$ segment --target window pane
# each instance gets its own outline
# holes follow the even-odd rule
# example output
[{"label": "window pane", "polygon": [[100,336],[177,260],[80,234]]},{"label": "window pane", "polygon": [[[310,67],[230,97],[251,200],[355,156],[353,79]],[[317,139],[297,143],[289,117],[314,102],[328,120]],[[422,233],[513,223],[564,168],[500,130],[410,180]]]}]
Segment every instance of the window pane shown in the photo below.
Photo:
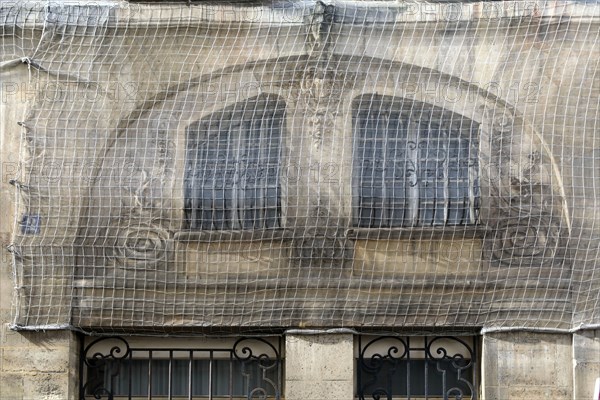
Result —
[{"label": "window pane", "polygon": [[363,359],[359,366],[364,384],[362,388],[364,393],[373,393],[379,388],[385,388],[386,392],[396,398],[406,398],[409,394],[413,397],[424,397],[425,395],[436,398],[443,398],[448,391],[453,388],[459,389],[465,399],[471,398],[471,389],[465,382],[473,382],[473,372],[471,368],[466,368],[458,375],[459,368],[468,366],[471,360],[464,359],[453,362],[448,360],[438,360],[434,361],[419,359],[408,360],[404,359],[399,360]]},{"label": "window pane", "polygon": [[[264,384],[263,373],[265,377],[273,382],[278,382],[276,366],[269,368],[261,367],[260,363],[256,360],[243,363],[236,360],[216,359],[212,361],[205,359],[200,360],[196,359],[191,362],[192,374],[192,395],[206,397],[210,394],[209,385],[212,379],[212,396],[227,396],[248,397],[248,388],[265,388],[269,397],[276,397],[274,388]],[[95,387],[101,387],[108,388],[115,397],[141,396],[148,397],[149,377],[151,376],[152,396],[169,396],[169,359],[153,359],[150,363],[149,359],[131,359],[122,361],[118,367],[115,361],[107,362],[104,368],[103,379],[88,387],[88,394],[92,395]],[[190,369],[190,360],[180,359],[172,359],[171,366],[172,375],[171,390],[173,396],[188,396]]]},{"label": "window pane", "polygon": [[472,337],[460,337],[442,336],[438,337],[360,336],[358,340],[356,364],[357,378],[357,396],[359,400],[379,398],[384,399],[410,399],[415,398],[476,400],[478,392],[477,340]]},{"label": "window pane", "polygon": [[279,99],[266,96],[260,96],[234,105],[206,117],[190,125],[187,130],[187,147],[185,193],[185,212],[187,225],[191,229],[214,230],[259,229],[279,227],[280,204],[279,175],[279,166],[281,151],[281,136],[283,129],[285,105]]},{"label": "window pane", "polygon": [[354,159],[353,176],[357,185],[354,189],[355,195],[355,224],[360,227],[381,228],[391,227],[461,225],[473,224],[477,222],[476,210],[478,205],[478,153],[477,124],[471,120],[426,104],[380,96],[361,96],[354,103]]}]

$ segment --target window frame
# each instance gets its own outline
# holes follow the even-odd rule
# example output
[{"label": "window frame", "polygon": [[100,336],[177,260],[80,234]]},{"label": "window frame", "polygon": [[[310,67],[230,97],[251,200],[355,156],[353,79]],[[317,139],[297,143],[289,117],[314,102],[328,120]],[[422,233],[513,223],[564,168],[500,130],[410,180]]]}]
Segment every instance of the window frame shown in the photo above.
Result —
[{"label": "window frame", "polygon": [[[355,374],[356,382],[354,399],[366,400],[377,395],[388,399],[425,398],[435,400],[440,399],[458,398],[476,400],[481,396],[480,378],[481,374],[480,345],[480,337],[475,335],[451,336],[446,335],[412,336],[365,334],[355,336]],[[427,385],[436,374],[439,380],[432,385],[438,385],[442,379],[441,393],[430,393]],[[449,387],[448,372],[456,372],[456,382],[461,382],[462,387]],[[423,382],[422,393],[417,394],[411,388],[411,382],[418,381],[420,377]],[[402,380],[407,393],[393,393]],[[424,367],[419,376],[415,380],[415,367]],[[460,391],[469,388],[469,395]],[[386,376],[377,376],[378,372]],[[402,367],[406,365],[406,372]],[[385,366],[391,367],[385,370]],[[400,376],[404,372],[406,376]],[[468,376],[462,376],[466,372]]]},{"label": "window frame", "polygon": [[[183,226],[179,234],[183,238],[199,236],[203,233],[218,232],[237,232],[251,234],[257,231],[262,232],[277,231],[284,227],[284,214],[282,208],[282,163],[285,145],[287,104],[279,95],[265,93],[226,105],[198,119],[190,121],[185,127],[185,152],[183,194]],[[224,159],[217,158],[204,160],[205,164],[210,163],[218,166],[225,165],[226,173],[234,173],[234,181],[231,188],[225,188],[227,181],[223,179],[223,188],[218,188],[218,171],[212,177],[212,190],[213,194],[212,198],[194,197],[195,190],[206,191],[202,187],[210,180],[210,172],[198,167],[201,141],[210,142],[210,138],[200,137],[211,133],[202,131],[201,125],[218,125],[222,123],[228,124],[229,129],[218,133],[219,136],[224,134],[225,138],[217,137],[216,151],[226,154]],[[234,128],[247,124],[255,127],[258,120],[272,124],[270,128],[261,127],[258,132],[261,140],[263,133],[269,134],[269,143],[276,139],[276,156],[259,156],[254,164],[249,162],[244,166],[244,152],[249,152],[253,143],[249,134],[252,129],[234,131]],[[223,194],[222,199],[231,203],[231,207],[223,206],[223,213],[230,215],[221,219],[213,217],[208,223],[201,217],[196,215],[204,209],[198,205],[204,198],[213,201],[213,207],[208,213],[215,211],[214,203],[220,200],[215,193],[219,191],[231,190],[232,195],[228,197]],[[275,190],[274,206],[265,204],[270,198],[267,194],[248,198],[244,195],[249,191]],[[250,170],[256,171],[255,180],[263,180],[274,179],[275,185],[263,182],[252,186],[247,184]],[[244,199],[264,204],[254,206],[254,218],[248,219],[247,214],[251,210],[243,203]],[[266,210],[274,211],[274,216],[266,217]],[[264,152],[263,145],[258,145],[259,152]],[[219,147],[220,142],[225,143],[225,148]],[[260,176],[264,169],[268,170],[264,176]],[[196,175],[209,175],[203,179]],[[244,224],[250,220],[250,227]],[[269,172],[276,168],[275,174]],[[265,114],[271,117],[265,120]],[[221,221],[220,227],[215,221]],[[263,214],[262,218],[257,214]]]},{"label": "window frame", "polygon": [[[352,131],[352,208],[350,236],[368,236],[369,231],[408,232],[415,230],[434,233],[448,227],[455,231],[459,229],[479,235],[480,228],[481,188],[481,174],[479,170],[480,146],[479,138],[480,123],[457,113],[430,104],[395,96],[364,93],[353,98],[351,107]],[[394,112],[406,119],[406,137],[383,138],[383,153],[388,151],[388,140],[404,140],[409,144],[410,138],[417,139],[412,157],[416,159],[412,169],[404,171],[412,171],[415,180],[419,180],[420,163],[440,160],[421,158],[419,153],[422,149],[417,128],[409,125],[422,118],[440,121],[449,125],[450,131],[459,133],[457,137],[449,136],[447,140],[468,141],[468,154],[475,152],[474,156],[468,158],[468,173],[467,188],[470,194],[465,208],[469,214],[467,223],[448,223],[449,202],[454,198],[444,195],[441,202],[445,203],[443,223],[435,223],[423,224],[418,216],[423,197],[419,192],[419,188],[406,188],[410,195],[404,197],[405,203],[413,201],[412,208],[408,210],[409,217],[402,220],[408,220],[410,224],[389,224],[385,223],[377,225],[372,222],[366,226],[360,222],[365,208],[361,206],[362,179],[365,163],[370,159],[360,155],[360,144],[377,138],[362,138],[360,130],[359,121],[361,114],[378,115]],[[393,196],[388,197],[382,196],[382,203],[396,202],[397,198]],[[452,181],[446,175],[445,192]],[[389,185],[382,178],[382,192]],[[380,213],[385,216],[385,206],[380,206]],[[469,125],[466,129],[462,126],[464,121]],[[460,163],[460,158],[452,159]],[[382,170],[385,175],[387,165]],[[433,204],[438,203],[434,196]],[[465,177],[454,180],[458,182]],[[402,214],[407,214],[404,208]],[[441,139],[434,139],[442,143]]]},{"label": "window frame", "polygon": [[[214,338],[198,337],[179,338],[175,337],[158,339],[151,337],[133,336],[135,337],[109,336],[97,338],[81,335],[80,346],[79,390],[81,399],[92,398],[97,395],[118,399],[135,399],[139,398],[159,400],[177,398],[217,399],[224,398],[235,400],[250,398],[252,394],[260,393],[265,395],[268,400],[281,400],[283,391],[284,348],[282,336]],[[187,387],[175,388],[174,381],[175,364],[182,361],[187,364],[187,375],[184,380]],[[128,368],[145,365],[148,373],[144,382],[147,386],[133,385],[133,375]],[[218,378],[228,381],[219,388],[227,387],[229,394],[218,393],[215,384],[218,363],[223,367],[229,364],[227,376]],[[197,369],[198,362],[208,362],[208,376],[202,377]],[[193,393],[202,387],[202,380],[207,381],[208,393]],[[167,370],[167,376],[153,375],[158,370]],[[133,392],[134,388],[145,388],[145,393]],[[154,368],[166,363],[168,368]],[[244,393],[233,393],[241,387]],[[143,362],[131,364],[131,360]],[[128,380],[120,383],[120,378]],[[239,371],[238,375],[234,374],[234,370]],[[183,391],[187,394],[177,393]]]}]

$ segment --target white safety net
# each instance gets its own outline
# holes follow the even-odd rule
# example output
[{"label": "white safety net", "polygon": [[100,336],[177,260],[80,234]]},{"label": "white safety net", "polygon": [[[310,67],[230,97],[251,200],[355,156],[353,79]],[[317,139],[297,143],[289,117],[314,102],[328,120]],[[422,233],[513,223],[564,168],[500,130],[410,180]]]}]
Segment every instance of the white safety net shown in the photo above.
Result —
[{"label": "white safety net", "polygon": [[598,326],[600,319],[600,275],[598,271],[600,160],[600,3],[593,1],[535,1],[475,2],[368,1],[190,2],[1,2],[0,7],[0,71],[5,121],[6,136],[18,153],[17,168],[4,162],[16,199],[12,252],[15,277],[14,327],[23,329],[68,328],[99,332],[265,331],[292,327],[419,330],[530,329],[562,331]]}]

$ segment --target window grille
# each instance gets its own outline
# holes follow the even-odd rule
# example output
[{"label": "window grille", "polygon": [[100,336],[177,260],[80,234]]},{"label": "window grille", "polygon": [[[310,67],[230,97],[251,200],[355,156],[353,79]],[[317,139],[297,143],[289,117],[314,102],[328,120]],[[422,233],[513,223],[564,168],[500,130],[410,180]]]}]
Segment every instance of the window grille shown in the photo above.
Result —
[{"label": "window grille", "polygon": [[82,350],[80,377],[80,399],[105,398],[125,399],[140,398],[158,400],[178,398],[191,399],[281,399],[283,365],[281,354],[281,341],[258,338],[241,338],[229,347],[223,344],[214,347],[164,346],[152,346],[136,345],[121,337],[108,337],[94,340]]},{"label": "window grille", "polygon": [[185,211],[188,228],[192,230],[246,230],[276,228],[280,227],[280,189],[279,168],[281,152],[281,136],[284,124],[285,104],[276,98],[262,95],[245,101],[237,103],[191,124],[187,129],[187,149],[185,191]]},{"label": "window grille", "polygon": [[432,399],[477,400],[479,386],[477,354],[477,341],[475,337],[462,338],[445,336],[437,337],[404,337],[388,336],[380,337],[358,336],[357,376],[357,396],[359,400],[374,399],[385,399],[389,400],[419,398]]},{"label": "window grille", "polygon": [[464,117],[422,103],[410,102],[403,103],[402,99],[379,96],[361,97],[355,101],[353,124],[355,130],[353,179],[355,187],[355,225],[363,228],[420,227],[455,225],[472,225],[477,223],[479,202],[477,123]]}]

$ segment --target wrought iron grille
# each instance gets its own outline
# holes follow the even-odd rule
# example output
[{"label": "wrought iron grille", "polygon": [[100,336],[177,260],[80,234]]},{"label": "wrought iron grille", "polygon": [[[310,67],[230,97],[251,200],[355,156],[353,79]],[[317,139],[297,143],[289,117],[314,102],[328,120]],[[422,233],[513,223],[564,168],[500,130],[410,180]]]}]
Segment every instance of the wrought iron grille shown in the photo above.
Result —
[{"label": "wrought iron grille", "polygon": [[353,118],[354,132],[354,162],[353,175],[355,195],[355,226],[369,228],[410,227],[416,226],[473,225],[477,223],[479,203],[478,148],[477,123],[460,115],[418,102],[407,102],[399,98],[366,95],[355,99]]},{"label": "wrought iron grille", "polygon": [[421,398],[428,399],[436,399],[477,400],[478,394],[477,341],[446,336],[436,337],[404,337],[388,336],[372,338],[373,337],[358,337],[357,384],[357,394],[359,399],[388,400]]},{"label": "wrought iron grille", "polygon": [[202,348],[132,347],[124,337],[106,337],[95,340],[86,346],[82,345],[80,365],[80,399],[180,399],[262,399],[281,399],[282,375],[281,341],[279,337],[276,344],[261,338],[241,338],[229,347]]},{"label": "wrought iron grille", "polygon": [[280,195],[279,166],[281,154],[281,137],[284,125],[285,103],[277,97],[262,95],[250,100],[235,104],[191,124],[187,130],[187,152],[185,182],[185,211],[188,228],[195,230],[245,230],[275,228],[280,227]]}]

